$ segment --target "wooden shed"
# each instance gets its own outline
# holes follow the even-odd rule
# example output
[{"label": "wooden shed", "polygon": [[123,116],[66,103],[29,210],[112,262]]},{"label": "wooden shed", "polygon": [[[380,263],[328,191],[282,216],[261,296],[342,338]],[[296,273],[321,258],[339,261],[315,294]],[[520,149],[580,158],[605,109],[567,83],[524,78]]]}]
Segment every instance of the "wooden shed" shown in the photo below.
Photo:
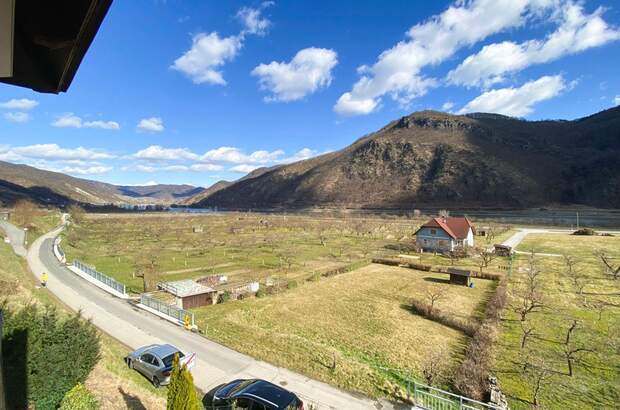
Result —
[{"label": "wooden shed", "polygon": [[177,281],[160,283],[159,288],[175,296],[176,298],[176,305],[183,309],[189,309],[213,304],[217,303],[218,292],[214,289],[191,280],[190,279]]},{"label": "wooden shed", "polygon": [[500,244],[495,244],[494,247],[494,251],[497,256],[504,257],[510,257],[513,252],[513,250],[511,246],[504,245]]},{"label": "wooden shed", "polygon": [[450,276],[450,283],[469,287],[471,283],[471,271],[459,269],[449,268],[448,272]]}]

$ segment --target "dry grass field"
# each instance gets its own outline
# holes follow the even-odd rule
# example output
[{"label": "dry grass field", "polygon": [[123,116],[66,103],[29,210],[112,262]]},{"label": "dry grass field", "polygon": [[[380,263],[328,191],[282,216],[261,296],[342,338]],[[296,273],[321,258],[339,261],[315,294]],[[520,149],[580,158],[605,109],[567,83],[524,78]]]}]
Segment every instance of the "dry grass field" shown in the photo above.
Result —
[{"label": "dry grass field", "polygon": [[[597,253],[601,251],[615,258],[616,263],[620,262],[620,237],[576,236],[564,234],[535,234],[527,237],[518,248],[519,250],[571,256],[575,265],[570,269],[563,257],[535,256],[535,268],[540,271],[537,288],[542,307],[525,316],[526,320],[521,322],[519,312],[528,283],[529,259],[527,255],[518,255],[519,269],[515,270],[511,282],[510,291],[512,298],[511,307],[506,312],[500,331],[494,372],[514,409],[532,408],[536,389],[539,384],[538,405],[546,409],[605,409],[618,408],[620,400],[620,281],[607,274]],[[530,336],[526,336],[525,346],[521,348],[524,332],[531,330]],[[575,326],[567,343],[567,335],[574,322]],[[571,356],[573,371],[571,376],[568,360]]]},{"label": "dry grass field", "polygon": [[349,390],[358,391],[374,396],[393,395],[394,374],[376,368],[387,367],[408,371],[418,380],[422,379],[422,368],[430,358],[440,355],[448,372],[458,365],[468,341],[467,337],[462,333],[412,313],[409,309],[410,298],[425,298],[428,290],[441,288],[446,290],[445,298],[438,302],[438,307],[456,317],[466,319],[478,317],[486,299],[494,286],[493,282],[476,279],[474,289],[447,283],[446,275],[423,272],[402,268],[373,264],[357,270],[303,285],[279,295],[220,304],[196,310],[199,328],[206,329],[209,338],[260,359],[289,368]]}]

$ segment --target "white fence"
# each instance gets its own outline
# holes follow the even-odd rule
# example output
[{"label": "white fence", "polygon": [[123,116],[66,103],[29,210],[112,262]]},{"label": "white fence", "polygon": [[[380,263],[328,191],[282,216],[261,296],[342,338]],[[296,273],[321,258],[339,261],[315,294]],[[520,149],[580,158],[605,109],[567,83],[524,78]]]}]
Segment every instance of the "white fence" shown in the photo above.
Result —
[{"label": "white fence", "polygon": [[122,295],[126,295],[126,290],[125,285],[102,273],[97,271],[93,267],[89,266],[78,260],[73,260],[73,266],[80,270],[101,283],[109,287],[122,294]]}]

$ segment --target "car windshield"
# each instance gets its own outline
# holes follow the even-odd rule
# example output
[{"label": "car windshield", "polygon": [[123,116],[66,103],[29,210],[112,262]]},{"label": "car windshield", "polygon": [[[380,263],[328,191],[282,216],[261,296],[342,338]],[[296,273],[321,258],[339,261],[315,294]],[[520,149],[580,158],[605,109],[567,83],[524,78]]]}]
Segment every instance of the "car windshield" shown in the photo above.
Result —
[{"label": "car windshield", "polygon": [[174,357],[174,355],[178,353],[180,359],[184,357],[184,355],[181,351],[174,353],[167,356],[163,359],[164,366],[167,367],[171,367]]}]

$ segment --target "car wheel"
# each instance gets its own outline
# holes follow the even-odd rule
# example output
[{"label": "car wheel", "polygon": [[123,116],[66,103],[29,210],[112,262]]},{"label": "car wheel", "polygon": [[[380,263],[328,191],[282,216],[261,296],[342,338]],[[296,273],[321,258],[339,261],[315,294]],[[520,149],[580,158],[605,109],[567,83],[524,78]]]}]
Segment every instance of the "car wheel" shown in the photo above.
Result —
[{"label": "car wheel", "polygon": [[160,383],[159,379],[155,376],[154,375],[152,382],[152,383],[155,388],[159,388],[160,387]]}]

